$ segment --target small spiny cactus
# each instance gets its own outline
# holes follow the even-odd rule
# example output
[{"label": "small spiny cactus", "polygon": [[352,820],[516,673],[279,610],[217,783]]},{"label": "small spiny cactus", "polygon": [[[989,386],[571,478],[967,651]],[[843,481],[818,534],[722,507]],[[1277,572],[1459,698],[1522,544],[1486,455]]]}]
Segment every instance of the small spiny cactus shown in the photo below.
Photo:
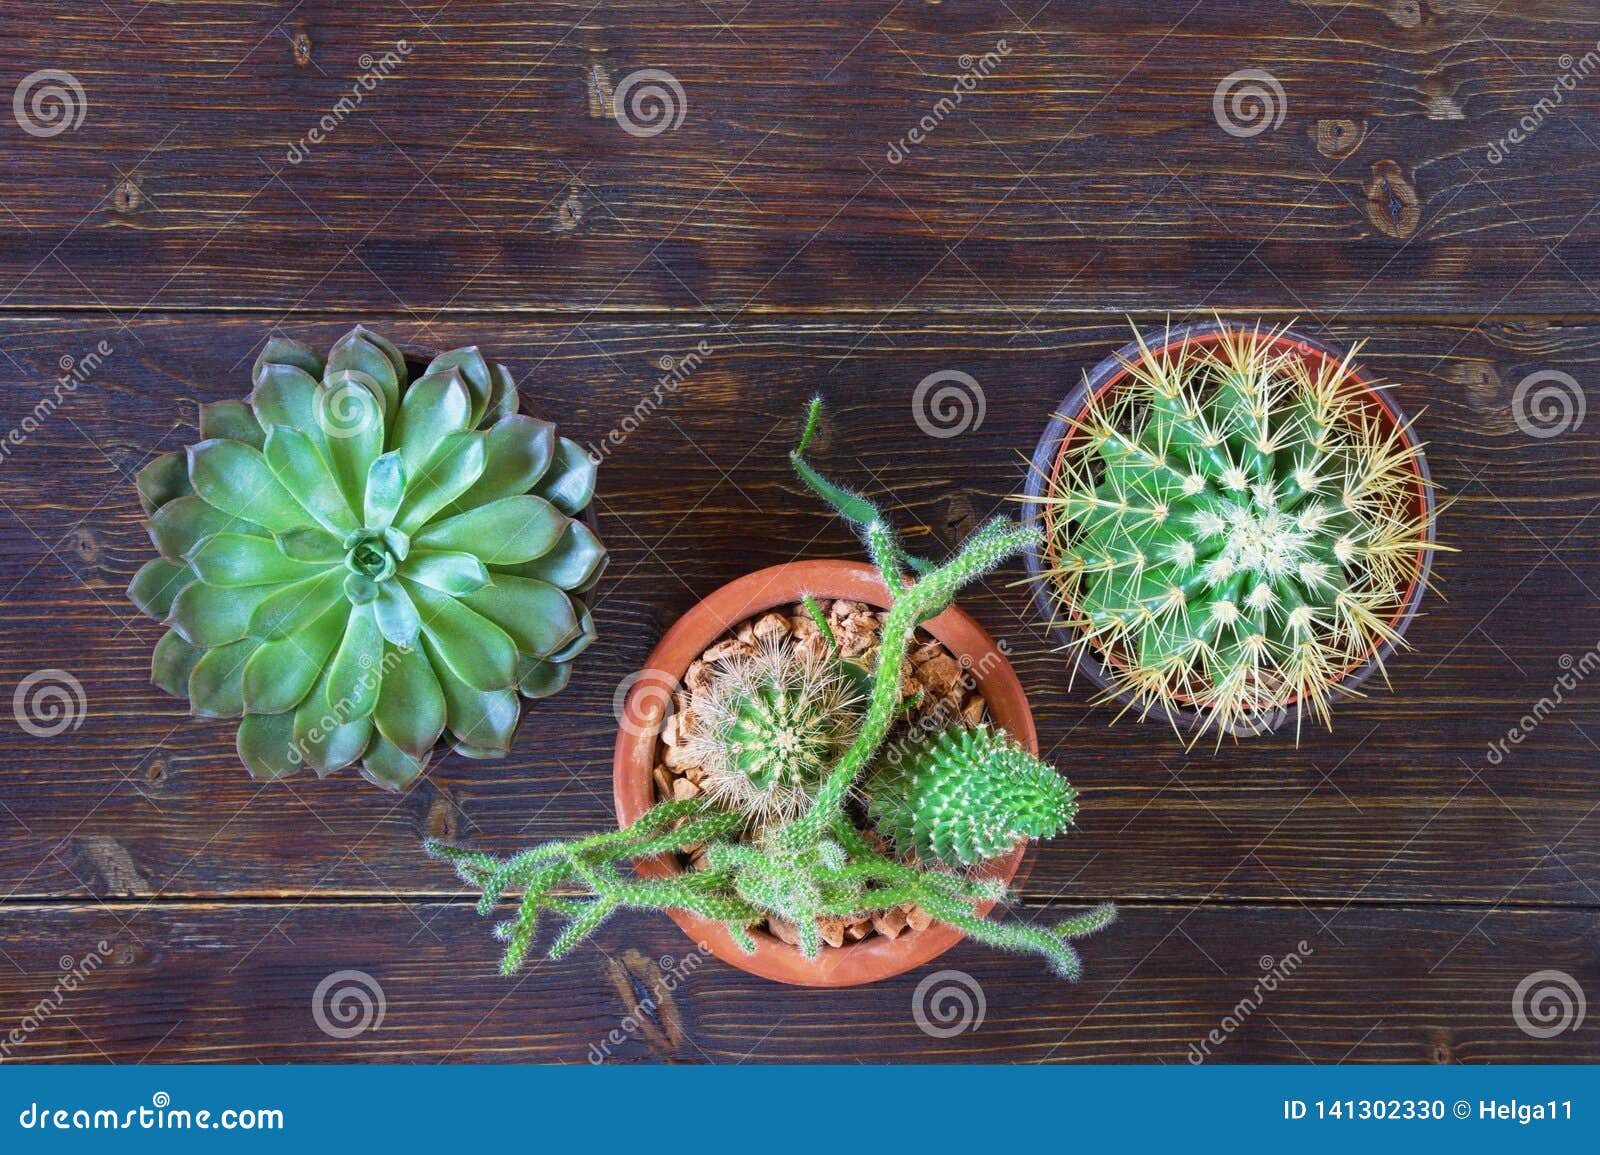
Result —
[{"label": "small spiny cactus", "polygon": [[725,659],[696,708],[696,727],[685,745],[704,769],[700,786],[716,804],[763,822],[795,818],[807,808],[827,771],[853,740],[860,721],[860,694],[838,664],[827,659],[818,648],[767,641],[753,654]]},{"label": "small spiny cactus", "polygon": [[921,736],[902,748],[892,748],[868,777],[864,787],[874,828],[893,839],[897,849],[951,866],[973,866],[1010,851],[1021,838],[1053,838],[1071,824],[1078,808],[1076,790],[1057,772],[990,727],[985,726]]},{"label": "small spiny cactus", "polygon": [[1332,689],[1387,644],[1403,643],[1394,626],[1432,542],[1432,508],[1416,464],[1423,448],[1385,414],[1350,362],[1310,356],[1259,330],[1229,329],[1212,345],[1181,342],[1153,353],[1141,338],[1126,382],[1091,398],[1067,439],[1045,502],[1052,580],[1080,646],[1092,647],[1136,712],[1194,710],[1201,720],[1196,733],[1254,730],[1265,712],[1294,704],[1327,725]]}]

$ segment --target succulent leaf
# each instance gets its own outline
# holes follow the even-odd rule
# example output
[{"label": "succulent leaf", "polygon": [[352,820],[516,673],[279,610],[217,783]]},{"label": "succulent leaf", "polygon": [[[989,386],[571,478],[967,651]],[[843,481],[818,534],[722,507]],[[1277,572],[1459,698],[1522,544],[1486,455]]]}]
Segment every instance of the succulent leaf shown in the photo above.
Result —
[{"label": "succulent leaf", "polygon": [[152,514],[172,500],[194,493],[189,481],[186,455],[180,451],[174,451],[159,456],[141,469],[137,475],[136,482],[142,506],[147,516]]},{"label": "succulent leaf", "polygon": [[238,717],[238,754],[253,777],[271,780],[308,765],[322,775],[359,761],[363,778],[388,789],[402,789],[420,776],[441,739],[471,758],[505,754],[520,718],[520,693],[541,697],[566,685],[572,659],[593,639],[593,622],[571,590],[592,584],[604,566],[605,550],[589,528],[569,519],[592,497],[592,462],[573,479],[560,469],[561,443],[552,424],[519,415],[510,374],[471,348],[442,354],[413,380],[399,348],[360,326],[337,341],[325,359],[301,343],[273,337],[255,361],[249,401],[216,401],[202,406],[200,443],[152,460],[140,473],[137,487],[159,557],[146,563],[129,583],[129,598],[144,612],[171,625],[152,657],[152,683],[189,701],[197,716]]}]

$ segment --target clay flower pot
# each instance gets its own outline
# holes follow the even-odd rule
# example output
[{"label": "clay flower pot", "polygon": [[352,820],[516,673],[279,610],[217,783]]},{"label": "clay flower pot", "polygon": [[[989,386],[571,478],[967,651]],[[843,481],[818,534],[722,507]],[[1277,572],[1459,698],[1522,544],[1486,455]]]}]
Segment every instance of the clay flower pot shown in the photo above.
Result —
[{"label": "clay flower pot", "polygon": [[[758,571],[721,587],[686,613],[664,636],[629,689],[615,751],[613,781],[619,825],[626,828],[656,803],[652,771],[658,760],[659,736],[673,692],[692,663],[727,631],[755,615],[799,602],[803,595],[856,601],[887,609],[891,600],[876,570],[868,564],[838,560],[793,562]],[[675,910],[670,914],[691,939],[728,964],[761,977],[795,985],[827,987],[858,985],[892,977],[935,959],[961,940],[961,933],[940,923],[890,939],[879,934],[838,948],[825,947],[817,960],[806,960],[798,949],[758,931],[756,952],[744,953],[718,923]],[[994,722],[1037,755],[1037,735],[1024,691],[1013,669],[988,633],[967,614],[952,606],[921,627],[969,666]],[[1020,842],[1011,852],[980,867],[982,875],[1011,882],[1022,863],[1026,842]],[[663,856],[636,863],[640,876],[658,878],[679,872],[676,860]],[[986,914],[992,903],[977,908]]]},{"label": "clay flower pot", "polygon": [[[1048,553],[1055,538],[1049,510],[1041,501],[1054,488],[1066,449],[1077,434],[1077,422],[1092,401],[1120,387],[1129,378],[1124,362],[1140,358],[1139,343],[1132,342],[1101,362],[1062,402],[1040,439],[1033,454],[1023,496],[1029,507],[1027,520],[1044,531],[1044,552],[1032,551],[1024,558],[1032,581],[1035,607],[1064,647],[1075,641],[1073,632],[1060,624],[1060,594],[1046,575],[1053,561]],[[1155,357],[1186,342],[1193,348],[1216,344],[1229,332],[1238,333],[1243,327],[1217,321],[1170,327],[1159,339],[1146,342]],[[1330,703],[1352,697],[1394,653],[1394,643],[1386,640],[1346,670],[1330,692]],[[1430,575],[1432,549],[1419,549],[1410,582],[1390,625],[1403,636],[1417,612]],[[1293,350],[1311,363],[1343,363],[1345,354],[1289,329],[1273,334],[1262,331],[1261,340],[1275,349]],[[1114,657],[1079,647],[1075,666],[1098,688],[1126,706],[1133,701],[1131,694],[1119,692],[1105,664]],[[1426,526],[1426,543],[1433,546],[1435,501],[1427,459],[1419,452],[1413,460],[1416,508]],[[1357,369],[1350,370],[1355,380],[1366,387],[1371,406],[1386,430],[1404,430],[1408,421],[1398,404]],[[1232,728],[1235,734],[1262,734],[1276,730],[1290,718],[1298,699],[1292,696],[1276,707]],[[1193,731],[1203,724],[1197,711],[1169,708],[1159,703],[1152,706],[1147,717]],[[1405,445],[1417,444],[1409,431],[1401,433]]]}]

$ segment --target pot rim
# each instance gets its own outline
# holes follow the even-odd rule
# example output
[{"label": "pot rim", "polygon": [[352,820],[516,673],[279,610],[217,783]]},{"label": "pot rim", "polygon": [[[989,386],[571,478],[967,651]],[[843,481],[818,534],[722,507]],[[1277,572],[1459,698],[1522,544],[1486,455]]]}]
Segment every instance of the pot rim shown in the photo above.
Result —
[{"label": "pot rim", "polygon": [[[628,690],[614,753],[613,790],[620,829],[635,821],[655,802],[653,775],[665,703],[692,663],[723,634],[754,615],[798,602],[803,595],[865,602],[883,610],[891,601],[877,569],[863,562],[840,559],[793,561],[755,571],[722,586],[696,604],[665,633]],[[826,947],[817,960],[805,960],[799,950],[764,932],[752,932],[758,950],[746,955],[720,924],[674,909],[666,912],[699,948],[750,974],[793,985],[820,987],[852,986],[887,979],[927,963],[952,948],[966,936],[941,922],[891,939],[881,935],[839,947]],[[992,720],[1036,756],[1039,741],[1026,695],[1005,651],[971,616],[953,605],[921,626],[959,658],[970,654],[977,690],[985,695]],[[1027,842],[1023,839],[1008,853],[978,868],[981,875],[1012,883],[1023,863]],[[661,879],[680,872],[670,855],[638,860],[634,867],[641,877]],[[982,658],[991,653],[999,655],[999,663],[984,673]],[[986,902],[976,909],[985,915],[995,904]]]},{"label": "pot rim", "polygon": [[[1072,389],[1054,412],[1032,454],[1022,496],[1029,506],[1023,521],[1040,528],[1045,545],[1024,555],[1035,609],[1053,636],[1066,647],[1077,641],[1076,631],[1059,624],[1059,597],[1045,570],[1049,546],[1047,508],[1042,502],[1059,470],[1063,448],[1087,404],[1120,384],[1128,374],[1122,360],[1137,361],[1141,351],[1136,339],[1105,358]],[[1343,364],[1347,356],[1336,347],[1288,328],[1272,330],[1218,319],[1166,327],[1158,341],[1145,341],[1152,354],[1184,344],[1213,344],[1229,333],[1259,333],[1262,339],[1325,360]],[[1396,653],[1396,644],[1387,638],[1375,646],[1364,663],[1350,667],[1330,690],[1330,704],[1358,696],[1360,688]],[[1417,614],[1431,574],[1433,550],[1420,548],[1411,581],[1390,625],[1402,637]],[[1362,386],[1384,420],[1399,431],[1408,445],[1418,446],[1403,408],[1353,363],[1349,373]],[[1118,688],[1100,655],[1084,645],[1074,649],[1073,674],[1080,670],[1106,695],[1125,706],[1134,705],[1134,695]],[[1420,452],[1413,460],[1418,503],[1424,513],[1427,545],[1436,541],[1436,500],[1426,455]],[[1237,723],[1228,732],[1248,736],[1270,733],[1284,725],[1292,715],[1299,717],[1298,696],[1293,696],[1264,715]],[[1187,708],[1173,709],[1158,701],[1139,714],[1194,731],[1205,723],[1201,713]]]}]

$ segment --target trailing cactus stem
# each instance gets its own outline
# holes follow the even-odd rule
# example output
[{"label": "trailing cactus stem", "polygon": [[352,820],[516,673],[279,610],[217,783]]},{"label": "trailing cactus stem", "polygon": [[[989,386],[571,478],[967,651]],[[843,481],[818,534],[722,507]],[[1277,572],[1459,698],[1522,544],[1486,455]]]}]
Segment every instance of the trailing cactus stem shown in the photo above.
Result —
[{"label": "trailing cactus stem", "polygon": [[[871,672],[841,659],[825,616],[813,598],[804,601],[830,651],[826,658],[773,648],[715,673],[697,736],[706,792],[695,799],[660,803],[624,830],[533,848],[503,860],[429,841],[428,852],[452,862],[463,881],[481,892],[484,914],[514,888],[523,888],[516,916],[499,927],[507,974],[523,963],[546,912],[567,923],[550,948],[559,957],[622,908],[678,910],[720,923],[742,950],[755,951],[754,927],[775,918],[795,927],[801,954],[815,958],[823,948],[819,919],[858,918],[908,903],[987,944],[1042,955],[1058,973],[1074,978],[1080,965],[1068,938],[1098,929],[1108,919],[1091,915],[1052,930],[989,921],[979,910],[1006,897],[1004,884],[963,868],[1024,838],[1058,833],[1077,809],[1073,790],[1049,769],[988,729],[938,745],[916,765],[927,775],[880,781],[881,803],[902,815],[909,850],[929,847],[926,861],[889,857],[854,827],[843,806],[901,714],[900,683],[908,647],[918,626],[946,608],[962,587],[1019,551],[1038,544],[1039,534],[1000,518],[979,529],[948,562],[937,565],[909,556],[870,502],[823,479],[802,459],[820,419],[814,402],[793,460],[802,480],[860,528],[892,594]],[[623,873],[634,859],[704,849],[703,867],[662,878],[629,878]],[[946,803],[965,812],[984,809],[983,822],[969,828],[934,810]],[[912,795],[925,787],[932,801]]]}]

